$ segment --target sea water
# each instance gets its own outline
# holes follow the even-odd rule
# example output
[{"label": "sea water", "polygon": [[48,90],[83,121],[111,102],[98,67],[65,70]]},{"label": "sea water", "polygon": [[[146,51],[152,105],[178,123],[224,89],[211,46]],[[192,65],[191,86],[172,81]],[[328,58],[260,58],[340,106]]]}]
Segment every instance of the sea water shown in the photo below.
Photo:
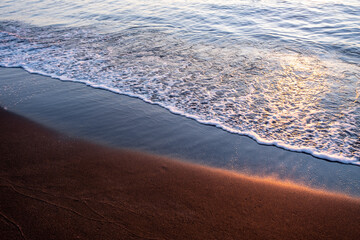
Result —
[{"label": "sea water", "polygon": [[57,1],[43,0],[20,1],[2,0],[0,4],[0,67],[21,67],[28,71],[42,74],[63,80],[82,82],[94,87],[137,97],[203,123],[214,125],[227,131],[252,137],[260,143],[278,146],[293,151],[305,152],[324,159],[360,165],[360,0],[233,0],[229,1],[211,0],[120,0],[104,0],[100,1],[70,0]]}]

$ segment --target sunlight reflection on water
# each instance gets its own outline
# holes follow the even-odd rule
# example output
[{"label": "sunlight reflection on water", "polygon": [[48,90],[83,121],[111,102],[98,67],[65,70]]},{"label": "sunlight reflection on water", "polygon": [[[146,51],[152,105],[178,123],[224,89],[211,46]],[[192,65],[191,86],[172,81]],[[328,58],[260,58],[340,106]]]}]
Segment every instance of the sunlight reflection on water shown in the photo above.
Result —
[{"label": "sunlight reflection on water", "polygon": [[51,1],[28,1],[24,4],[17,1],[10,0],[0,3],[0,66],[20,66],[30,71],[68,80],[85,82],[90,85],[138,97],[207,124],[213,124],[229,131],[248,135],[262,143],[278,145],[291,150],[308,152],[319,157],[358,164],[360,156],[360,109],[358,100],[360,88],[360,3],[356,1],[276,1],[217,1],[176,0],[170,1],[62,1],[55,4]]}]

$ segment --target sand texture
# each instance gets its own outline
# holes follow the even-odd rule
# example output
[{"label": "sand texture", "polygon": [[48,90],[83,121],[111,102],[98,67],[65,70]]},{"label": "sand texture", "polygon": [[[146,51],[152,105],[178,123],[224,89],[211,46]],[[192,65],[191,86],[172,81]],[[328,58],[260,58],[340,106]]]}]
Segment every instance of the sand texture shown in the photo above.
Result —
[{"label": "sand texture", "polygon": [[357,239],[360,235],[360,200],[341,195],[314,190],[288,183],[246,176],[227,171],[187,163],[147,154],[108,148],[84,141],[70,138],[45,128],[22,117],[0,109],[0,238],[5,240],[16,239],[158,239]]}]

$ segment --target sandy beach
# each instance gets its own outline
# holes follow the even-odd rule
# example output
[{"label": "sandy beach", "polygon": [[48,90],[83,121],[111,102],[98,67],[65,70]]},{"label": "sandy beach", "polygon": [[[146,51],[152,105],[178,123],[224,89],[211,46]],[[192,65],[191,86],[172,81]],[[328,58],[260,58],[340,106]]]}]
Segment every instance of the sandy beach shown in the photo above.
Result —
[{"label": "sandy beach", "polygon": [[160,1],[106,0],[100,1],[48,0],[26,1],[0,0],[0,240],[149,239],[360,239],[360,1],[273,1],[197,1]]},{"label": "sandy beach", "polygon": [[360,234],[360,230],[357,224],[360,220],[360,200],[343,195],[316,190],[291,183],[242,175],[232,172],[183,162],[147,154],[108,148],[84,141],[71,138],[47,129],[20,116],[1,110],[0,115],[1,139],[0,150],[1,156],[0,233],[3,239],[356,239]]}]

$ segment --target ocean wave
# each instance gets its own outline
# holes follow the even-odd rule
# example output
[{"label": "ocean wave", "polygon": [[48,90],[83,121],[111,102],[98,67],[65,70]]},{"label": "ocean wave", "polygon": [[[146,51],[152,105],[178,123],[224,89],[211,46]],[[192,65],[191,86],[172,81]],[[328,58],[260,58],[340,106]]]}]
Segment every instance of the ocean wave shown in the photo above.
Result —
[{"label": "ocean wave", "polygon": [[308,153],[320,158],[358,165],[360,164],[360,120],[359,87],[360,66],[350,63],[331,53],[318,52],[314,49],[302,48],[295,44],[280,45],[230,39],[216,43],[187,41],[167,33],[160,28],[142,27],[132,28],[110,33],[102,33],[93,27],[80,27],[64,28],[51,26],[39,27],[18,22],[4,21],[0,23],[0,65],[7,67],[21,67],[28,71],[41,74],[68,81],[82,82],[90,86],[140,98],[149,103],[156,104],[168,109],[174,113],[183,115],[205,124],[214,125],[230,132],[249,136],[262,144],[274,145],[290,150]]}]

